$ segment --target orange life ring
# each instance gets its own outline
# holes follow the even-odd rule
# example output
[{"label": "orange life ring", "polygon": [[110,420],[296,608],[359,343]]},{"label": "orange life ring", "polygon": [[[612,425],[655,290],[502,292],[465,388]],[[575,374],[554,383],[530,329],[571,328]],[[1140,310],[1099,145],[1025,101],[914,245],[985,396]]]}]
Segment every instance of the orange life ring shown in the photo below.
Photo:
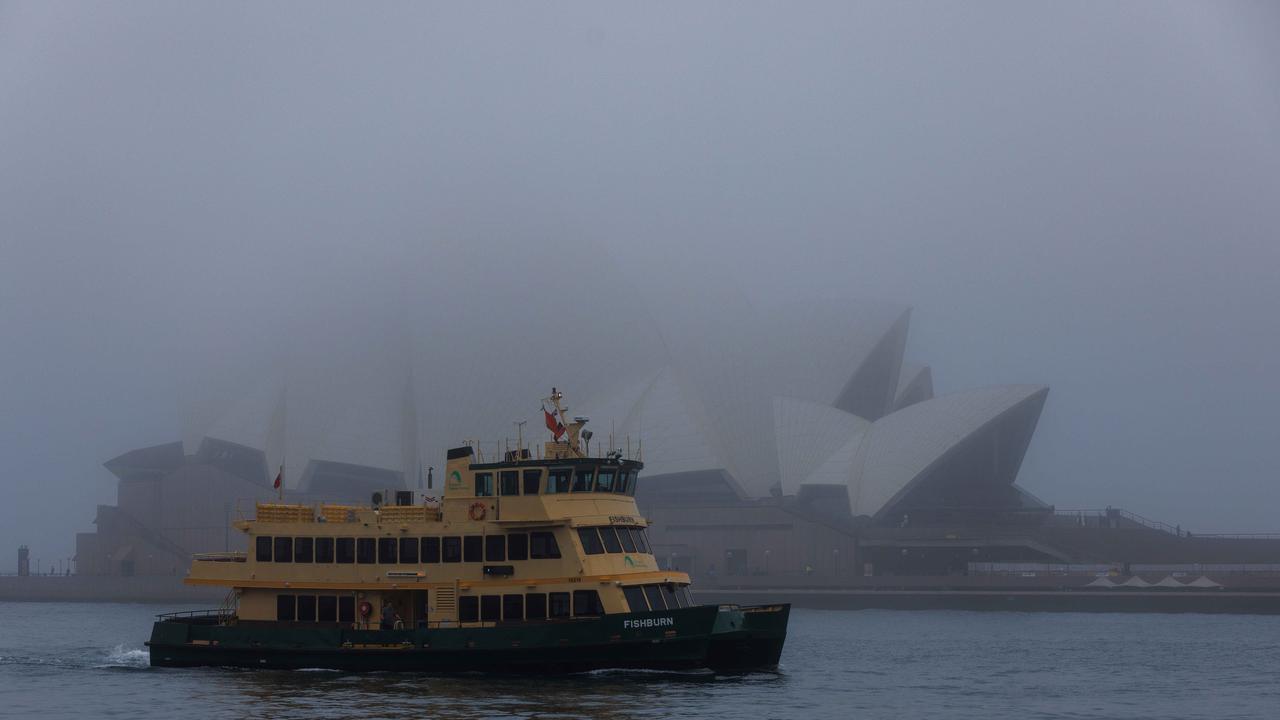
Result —
[{"label": "orange life ring", "polygon": [[469,517],[474,521],[482,521],[486,516],[487,509],[484,503],[478,501],[470,505],[469,512]]},{"label": "orange life ring", "polygon": [[362,618],[370,618],[372,611],[372,606],[370,602],[366,601],[362,601],[359,605],[359,612]]}]

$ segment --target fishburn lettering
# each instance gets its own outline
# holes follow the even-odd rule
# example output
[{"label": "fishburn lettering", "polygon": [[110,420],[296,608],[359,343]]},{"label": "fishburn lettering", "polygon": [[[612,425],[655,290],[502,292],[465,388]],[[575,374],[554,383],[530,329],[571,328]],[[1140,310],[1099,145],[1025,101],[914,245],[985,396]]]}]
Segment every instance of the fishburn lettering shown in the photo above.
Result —
[{"label": "fishburn lettering", "polygon": [[662,627],[674,626],[674,618],[668,617],[649,618],[639,619],[624,620],[624,629],[630,629]]}]

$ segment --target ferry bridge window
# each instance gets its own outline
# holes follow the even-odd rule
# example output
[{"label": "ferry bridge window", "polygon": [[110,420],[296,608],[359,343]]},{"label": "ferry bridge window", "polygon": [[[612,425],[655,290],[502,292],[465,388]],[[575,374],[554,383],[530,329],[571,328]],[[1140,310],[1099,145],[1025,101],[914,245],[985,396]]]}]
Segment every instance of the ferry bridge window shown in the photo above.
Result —
[{"label": "ferry bridge window", "polygon": [[528,535],[525,533],[512,533],[507,536],[507,552],[509,560],[526,560],[528,557]]},{"label": "ferry bridge window", "polygon": [[604,609],[597,590],[575,590],[573,593],[573,612],[575,616],[598,616],[604,614]]},{"label": "ferry bridge window", "polygon": [[538,495],[540,490],[542,471],[539,469],[525,469],[523,472],[523,494],[528,495]]},{"label": "ferry bridge window", "polygon": [[352,564],[355,560],[355,538],[344,537],[335,539],[336,557],[336,562],[340,564]]},{"label": "ferry bridge window", "polygon": [[676,586],[672,583],[667,583],[660,586],[664,593],[664,597],[669,608],[682,608],[687,606],[676,590]]},{"label": "ferry bridge window", "polygon": [[591,527],[578,528],[579,535],[585,554],[589,555],[602,554],[605,550],[595,527]]},{"label": "ferry bridge window", "polygon": [[504,496],[514,496],[520,494],[520,487],[518,471],[511,470],[499,472],[499,486],[500,494]]},{"label": "ferry bridge window", "polygon": [[293,541],[292,537],[276,537],[274,540],[274,562],[291,562],[293,553],[292,549]]},{"label": "ferry bridge window", "polygon": [[398,539],[393,537],[377,538],[378,554],[378,562],[384,564],[395,564],[397,560]]},{"label": "ferry bridge window", "polygon": [[663,610],[667,609],[666,602],[660,589],[655,585],[645,585],[643,587],[645,596],[648,601],[649,605],[652,610]]},{"label": "ferry bridge window", "polygon": [[419,561],[419,543],[417,538],[413,537],[401,537],[399,540],[399,562],[403,564],[417,564]]},{"label": "ferry bridge window", "polygon": [[320,563],[334,563],[334,538],[320,537],[315,539],[315,562]]},{"label": "ferry bridge window", "polygon": [[483,536],[471,535],[463,537],[464,562],[483,562]]},{"label": "ferry bridge window", "polygon": [[506,535],[489,535],[485,537],[485,558],[486,562],[500,562],[506,560]]},{"label": "ferry bridge window", "polygon": [[601,468],[598,473],[597,477],[596,488],[597,492],[612,492],[614,486],[615,470],[610,468]]},{"label": "ferry bridge window", "polygon": [[618,553],[622,552],[622,547],[618,539],[616,531],[613,527],[600,527],[599,532],[606,551],[610,553]]},{"label": "ferry bridge window", "polygon": [[564,493],[569,492],[572,472],[570,468],[551,468],[548,475],[547,490],[547,494]]},{"label": "ferry bridge window", "polygon": [[443,562],[448,563],[454,563],[461,562],[462,558],[461,543],[461,538],[457,536],[450,536],[442,538],[442,546]]},{"label": "ferry bridge window", "polygon": [[636,545],[632,535],[631,529],[627,528],[617,528],[617,534],[622,547],[623,551],[629,553],[633,553],[637,552]]},{"label": "ferry bridge window", "polygon": [[525,596],[525,603],[526,619],[531,620],[538,620],[545,619],[547,615],[547,595],[544,593],[527,593]]},{"label": "ferry bridge window", "polygon": [[619,473],[614,489],[614,493],[626,494],[634,476],[634,473],[629,471],[624,471]]},{"label": "ferry bridge window", "polygon": [[493,477],[492,473],[476,473],[474,477],[475,489],[475,496],[482,497],[493,496]]},{"label": "ferry bridge window", "polygon": [[650,554],[651,550],[647,540],[647,537],[644,529],[634,528],[631,531],[633,538],[637,547],[638,552],[646,554]]},{"label": "ferry bridge window", "polygon": [[480,608],[481,620],[485,622],[498,622],[501,618],[501,596],[497,595],[485,595],[481,597]]},{"label": "ferry bridge window", "polygon": [[337,622],[337,597],[332,595],[323,595],[318,597],[317,602],[317,621],[323,623],[330,623]]},{"label": "ferry bridge window", "polygon": [[530,559],[559,559],[561,556],[554,534],[550,532],[530,532]]},{"label": "ferry bridge window", "polygon": [[681,607],[691,607],[695,605],[692,599],[687,585],[681,585],[677,587],[676,593],[683,603]]},{"label": "ferry bridge window", "polygon": [[374,538],[356,538],[356,558],[358,563],[363,564],[373,564],[376,559],[376,542]]},{"label": "ferry bridge window", "polygon": [[338,622],[343,623],[353,623],[355,620],[355,600],[354,596],[348,595],[338,596]]},{"label": "ferry bridge window", "polygon": [[440,562],[440,537],[423,537],[421,540],[421,561],[424,563],[436,563]]},{"label": "ferry bridge window", "polygon": [[570,617],[570,594],[567,592],[553,592],[549,594],[549,616],[552,618],[566,618]]},{"label": "ferry bridge window", "polygon": [[309,537],[298,537],[294,539],[294,562],[299,563],[309,563],[313,562],[314,556],[314,539]]},{"label": "ferry bridge window", "polygon": [[316,596],[312,595],[299,595],[297,598],[297,621],[312,623],[316,622],[316,611],[317,607]]},{"label": "ferry bridge window", "polygon": [[523,620],[524,602],[524,596],[520,594],[504,594],[502,597],[502,611],[503,619],[507,621],[518,621]]},{"label": "ferry bridge window", "polygon": [[479,621],[479,597],[471,595],[464,595],[458,598],[458,618],[460,623],[475,622]]},{"label": "ferry bridge window", "polygon": [[257,562],[272,562],[272,537],[268,536],[258,536],[255,540],[255,557]]},{"label": "ferry bridge window", "polygon": [[594,468],[586,467],[580,467],[575,471],[572,489],[573,492],[590,492],[592,489],[592,484]]},{"label": "ferry bridge window", "polygon": [[645,599],[643,589],[639,586],[623,587],[623,592],[629,608],[631,612],[644,612],[649,610],[647,603]]},{"label": "ferry bridge window", "polygon": [[296,596],[292,595],[277,595],[277,621],[294,621],[296,618]]}]

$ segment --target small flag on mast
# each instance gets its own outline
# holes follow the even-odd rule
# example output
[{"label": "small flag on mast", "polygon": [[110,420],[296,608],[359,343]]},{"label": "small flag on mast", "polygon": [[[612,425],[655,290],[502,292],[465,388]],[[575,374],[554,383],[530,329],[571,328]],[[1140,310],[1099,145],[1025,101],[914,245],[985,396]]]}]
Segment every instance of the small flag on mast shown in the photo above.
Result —
[{"label": "small flag on mast", "polygon": [[279,500],[283,500],[283,464],[281,464],[278,473],[273,482],[273,486],[277,491]]},{"label": "small flag on mast", "polygon": [[564,434],[565,430],[564,426],[558,420],[555,415],[550,412],[544,405],[543,407],[545,423],[548,430],[552,432],[555,440],[559,440],[560,436]]}]

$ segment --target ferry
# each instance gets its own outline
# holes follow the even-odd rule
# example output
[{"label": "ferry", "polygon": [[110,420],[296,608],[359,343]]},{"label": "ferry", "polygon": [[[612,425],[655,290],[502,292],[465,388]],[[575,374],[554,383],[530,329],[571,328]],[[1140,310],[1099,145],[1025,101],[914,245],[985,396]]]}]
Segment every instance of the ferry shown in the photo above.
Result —
[{"label": "ferry", "polygon": [[554,389],[542,405],[551,437],[534,453],[522,445],[487,459],[471,444],[448,450],[442,498],[427,498],[408,491],[374,494],[368,506],[256,503],[256,518],[234,521],[233,528],[247,536],[248,551],[195,555],[184,583],[228,588],[227,598],[218,610],[159,615],[147,643],[153,667],[219,666],[282,669],[320,668],[347,671],[566,673],[608,669],[747,671],[777,667],[785,638],[790,605],[742,606],[697,604],[690,595],[688,574],[659,567],[634,499],[643,453],[612,447],[593,457],[586,417],[567,418],[562,394]]}]

